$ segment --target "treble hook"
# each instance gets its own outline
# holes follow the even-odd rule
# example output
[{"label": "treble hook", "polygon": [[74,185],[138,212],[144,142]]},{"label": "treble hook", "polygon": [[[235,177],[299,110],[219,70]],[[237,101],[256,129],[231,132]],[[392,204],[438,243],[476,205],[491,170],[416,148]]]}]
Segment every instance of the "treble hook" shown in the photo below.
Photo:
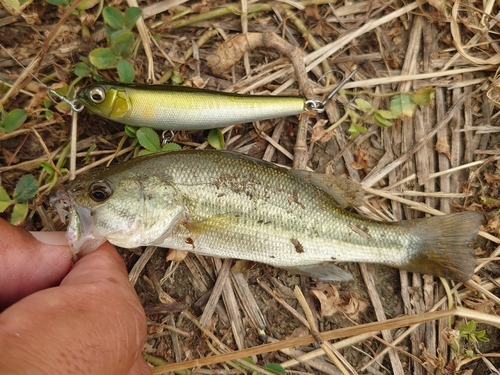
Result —
[{"label": "treble hook", "polygon": [[318,100],[307,100],[305,104],[307,109],[315,111],[318,113],[323,113],[325,110],[325,106],[328,101],[336,94],[340,91],[343,86],[356,74],[357,70],[358,69],[354,69],[346,78],[343,72],[335,70],[331,70],[324,73],[318,80],[318,81],[324,78],[328,73],[332,72],[336,72],[340,73],[343,77],[339,84],[329,93],[325,100],[322,101]]}]

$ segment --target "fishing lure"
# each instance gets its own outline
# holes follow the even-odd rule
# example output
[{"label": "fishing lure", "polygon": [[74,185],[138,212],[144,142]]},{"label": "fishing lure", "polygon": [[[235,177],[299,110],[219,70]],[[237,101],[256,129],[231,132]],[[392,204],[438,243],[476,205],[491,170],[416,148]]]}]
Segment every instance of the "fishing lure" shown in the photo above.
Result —
[{"label": "fishing lure", "polygon": [[304,111],[311,110],[321,113],[327,101],[355,74],[354,70],[349,76],[345,78],[329,95],[325,101],[311,100],[297,96],[270,96],[248,95],[229,93],[179,86],[109,83],[95,83],[81,90],[78,94],[78,100],[91,112],[117,122],[134,126],[147,126],[160,130],[197,130],[214,128],[237,124],[300,114]]}]

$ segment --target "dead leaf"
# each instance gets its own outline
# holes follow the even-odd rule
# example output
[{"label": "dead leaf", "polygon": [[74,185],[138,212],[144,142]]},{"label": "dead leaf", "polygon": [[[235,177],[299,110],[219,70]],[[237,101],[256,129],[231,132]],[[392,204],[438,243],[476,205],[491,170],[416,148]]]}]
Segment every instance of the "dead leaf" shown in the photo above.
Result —
[{"label": "dead leaf", "polygon": [[313,127],[313,129],[311,137],[311,141],[315,142],[316,141],[320,141],[318,142],[324,143],[328,142],[332,137],[335,134],[334,131],[327,131],[324,127],[328,121],[324,119],[319,119]]},{"label": "dead leaf", "polygon": [[449,158],[447,159],[451,159],[450,147],[446,137],[439,137],[437,140],[435,147],[435,150],[439,153],[443,154]]},{"label": "dead leaf", "polygon": [[246,260],[236,260],[235,263],[231,269],[231,272],[235,274],[238,273],[244,273],[252,268],[255,264],[255,262]]},{"label": "dead leaf", "polygon": [[423,343],[420,343],[420,348],[422,351],[421,358],[423,359],[424,363],[424,367],[425,367],[429,366],[433,368],[431,370],[435,368],[443,368],[446,363],[444,358],[443,357],[439,348],[437,350],[437,356],[429,352]]},{"label": "dead leaf", "polygon": [[351,167],[355,169],[360,170],[364,169],[368,167],[369,153],[367,150],[361,149],[356,149],[354,152],[355,162],[351,163]]},{"label": "dead leaf", "polygon": [[462,300],[465,305],[470,308],[477,311],[489,314],[493,312],[493,308],[495,304],[495,302],[484,298],[479,298],[469,297]]},{"label": "dead leaf", "polygon": [[166,257],[166,260],[169,261],[180,262],[184,260],[188,253],[187,251],[181,250],[170,249]]},{"label": "dead leaf", "polygon": [[446,19],[448,19],[449,18],[446,11],[446,3],[442,0],[429,0],[428,3],[438,10],[444,17]]},{"label": "dead leaf", "polygon": [[493,184],[500,181],[500,175],[496,175],[486,172],[484,174],[484,178],[487,183],[492,184]]},{"label": "dead leaf", "polygon": [[311,17],[319,21],[321,18],[321,16],[318,11],[318,6],[314,4],[307,6],[304,10],[306,16]]},{"label": "dead leaf", "polygon": [[367,303],[356,298],[350,293],[345,293],[341,296],[335,286],[328,284],[319,284],[317,289],[311,289],[310,293],[318,299],[320,303],[321,315],[322,317],[331,316],[337,312],[342,312],[351,319],[358,320],[361,312],[365,310],[368,305]]},{"label": "dead leaf", "polygon": [[339,311],[338,306],[340,303],[340,297],[337,289],[333,285],[329,285],[323,289],[311,289],[310,293],[318,299],[320,303],[321,315],[323,317],[327,316],[331,316],[335,313]]},{"label": "dead leaf", "polygon": [[496,218],[489,220],[485,227],[485,230],[491,233],[500,233],[500,220],[499,218]]}]

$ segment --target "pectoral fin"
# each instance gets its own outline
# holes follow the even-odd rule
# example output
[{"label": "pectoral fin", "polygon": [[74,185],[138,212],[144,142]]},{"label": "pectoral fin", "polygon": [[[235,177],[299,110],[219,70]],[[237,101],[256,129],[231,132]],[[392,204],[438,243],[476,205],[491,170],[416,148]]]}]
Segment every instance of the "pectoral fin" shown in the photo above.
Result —
[{"label": "pectoral fin", "polygon": [[349,281],[353,279],[352,275],[331,263],[326,262],[317,264],[291,267],[286,267],[287,270],[293,273],[298,273],[325,281]]},{"label": "pectoral fin", "polygon": [[331,175],[323,174],[300,170],[292,170],[289,172],[296,177],[300,178],[310,183],[316,187],[322,190],[333,198],[334,198],[340,208],[353,207],[358,207],[362,205],[364,193],[361,185],[348,179]]}]

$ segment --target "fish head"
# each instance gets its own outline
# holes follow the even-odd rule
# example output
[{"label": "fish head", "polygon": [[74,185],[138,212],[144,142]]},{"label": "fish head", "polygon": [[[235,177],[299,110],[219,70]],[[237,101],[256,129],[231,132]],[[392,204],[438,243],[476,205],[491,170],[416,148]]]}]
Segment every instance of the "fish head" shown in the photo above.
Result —
[{"label": "fish head", "polygon": [[130,248],[154,244],[169,235],[173,227],[183,218],[184,212],[182,197],[174,185],[164,178],[154,175],[147,175],[143,172],[138,174],[122,171],[119,165],[114,167],[83,175],[74,180],[66,189],[59,190],[51,199],[53,204],[62,220],[68,222],[66,238],[75,256],[82,256],[94,250],[106,241],[121,247]]},{"label": "fish head", "polygon": [[129,113],[131,106],[130,101],[125,89],[119,86],[104,83],[102,84],[93,84],[86,87],[78,92],[77,96],[87,109],[94,113],[107,118],[115,119],[120,119]]}]

